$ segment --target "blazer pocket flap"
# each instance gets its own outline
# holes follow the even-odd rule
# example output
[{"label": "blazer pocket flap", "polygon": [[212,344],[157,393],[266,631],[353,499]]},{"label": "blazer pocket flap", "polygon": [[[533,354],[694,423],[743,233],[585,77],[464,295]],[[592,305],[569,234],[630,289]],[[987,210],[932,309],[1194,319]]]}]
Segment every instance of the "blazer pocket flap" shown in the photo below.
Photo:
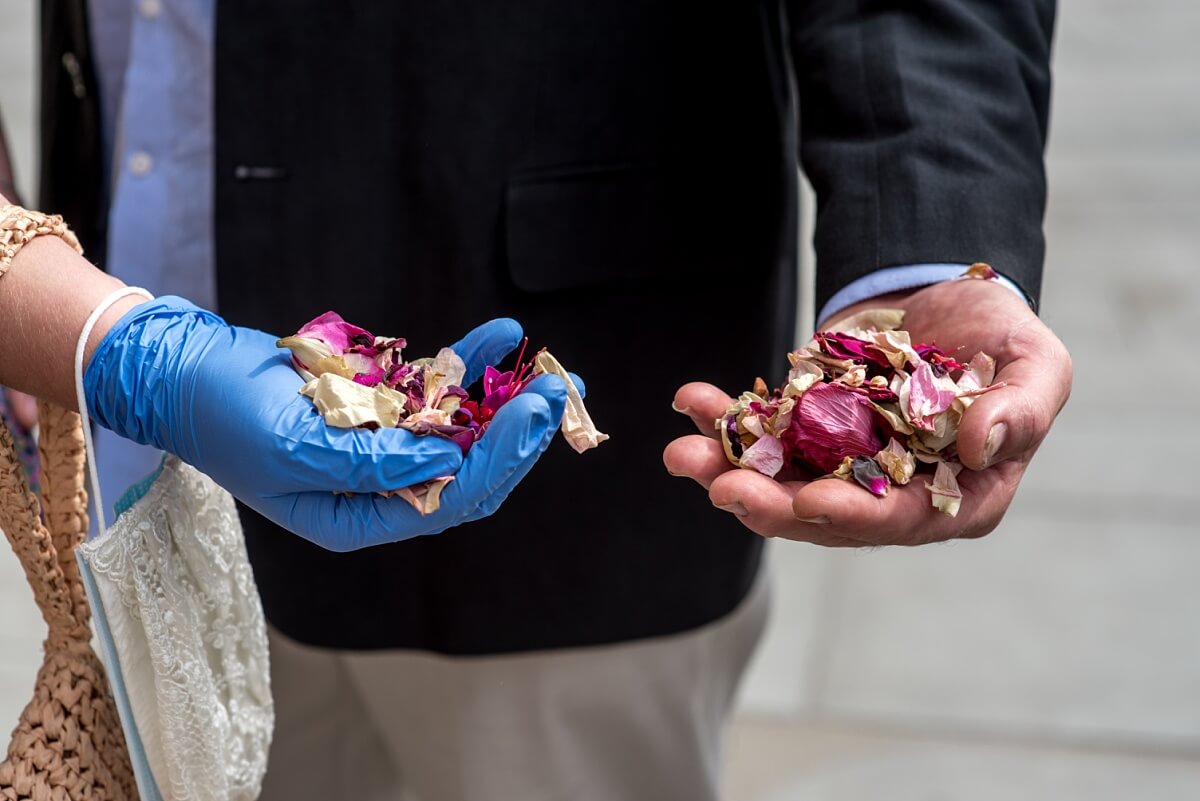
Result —
[{"label": "blazer pocket flap", "polygon": [[506,255],[512,280],[519,289],[529,292],[546,292],[600,285],[653,281],[665,277],[668,266],[666,259],[669,233],[663,185],[658,171],[648,167],[606,167],[513,176],[506,187]]}]

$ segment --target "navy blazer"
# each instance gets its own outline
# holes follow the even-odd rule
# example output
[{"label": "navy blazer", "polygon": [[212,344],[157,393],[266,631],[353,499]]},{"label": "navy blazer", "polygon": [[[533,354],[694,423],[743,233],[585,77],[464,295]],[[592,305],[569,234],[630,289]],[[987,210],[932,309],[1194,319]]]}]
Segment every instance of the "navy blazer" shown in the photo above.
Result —
[{"label": "navy blazer", "polygon": [[708,380],[735,394],[759,376],[781,380],[795,325],[798,164],[817,189],[818,307],[843,285],[880,267],[927,262],[991,262],[1037,298],[1043,257],[1044,172],[1053,7],[1051,0],[608,1],[582,2],[224,0],[218,4],[216,39],[216,236],[219,308],[229,321],[285,334],[329,308],[376,332],[408,337],[410,356],[431,354],[486,318],[510,315],[587,381],[589,409],[611,441],[583,456],[556,442],[494,517],[435,536],[345,555],[326,552],[243,509],[247,540],[268,617],[280,630],[306,643],[347,648],[420,648],[455,654],[481,654],[615,642],[685,631],[727,614],[744,596],[757,570],[762,540],[710,505],[701,488],[664,472],[660,450],[691,424],[669,407],[676,387],[690,380]]}]

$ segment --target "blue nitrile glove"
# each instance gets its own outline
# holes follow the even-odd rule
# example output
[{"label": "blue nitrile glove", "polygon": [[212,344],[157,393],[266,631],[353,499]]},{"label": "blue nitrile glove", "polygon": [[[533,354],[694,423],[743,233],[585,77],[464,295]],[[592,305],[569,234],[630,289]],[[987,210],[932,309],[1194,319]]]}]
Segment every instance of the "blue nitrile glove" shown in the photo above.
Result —
[{"label": "blue nitrile glove", "polygon": [[[297,393],[304,381],[291,366],[289,352],[276,347],[277,337],[256,330],[231,326],[219,317],[179,298],[167,296],[133,308],[110,329],[93,354],[83,377],[88,410],[98,423],[127,438],[171,452],[203,472],[268,519],[324,547],[342,551],[434,533],[493,513],[549,444],[561,420],[567,394],[560,379],[541,376],[497,414],[486,433],[464,459],[457,444],[436,436],[418,437],[403,429],[361,430],[328,427],[309,399]],[[499,319],[480,326],[452,347],[465,361],[467,385],[516,346],[523,334],[515,320]],[[403,500],[375,495],[452,474],[457,476],[442,492],[439,512],[422,517]]]}]

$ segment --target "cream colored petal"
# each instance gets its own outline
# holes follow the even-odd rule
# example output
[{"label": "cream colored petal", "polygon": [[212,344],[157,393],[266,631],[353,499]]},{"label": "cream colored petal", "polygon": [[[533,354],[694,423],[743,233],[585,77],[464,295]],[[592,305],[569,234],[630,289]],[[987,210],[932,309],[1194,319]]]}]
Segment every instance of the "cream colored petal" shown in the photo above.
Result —
[{"label": "cream colored petal", "polygon": [[773,418],[771,419],[769,427],[772,434],[779,436],[790,427],[796,400],[790,397],[785,397],[780,403]]},{"label": "cream colored petal", "polygon": [[867,339],[864,335],[870,331],[883,331],[899,329],[902,325],[905,312],[899,309],[877,308],[871,308],[838,320],[826,327],[827,332],[840,333]]},{"label": "cream colored petal", "polygon": [[740,467],[740,460],[733,452],[728,426],[724,422],[724,418],[717,419],[717,427],[725,454],[730,463]]},{"label": "cream colored petal", "polygon": [[979,352],[971,360],[957,382],[957,387],[960,392],[968,392],[990,386],[994,380],[995,374],[995,360],[984,352]]},{"label": "cream colored petal", "polygon": [[[291,336],[277,340],[276,347],[289,349],[298,368],[298,372],[308,380],[318,377],[324,371],[317,366],[319,362],[332,356],[332,349],[323,341],[306,337]],[[304,365],[304,369],[300,369],[298,365]]]},{"label": "cream colored petal", "polygon": [[300,393],[310,398],[329,426],[341,428],[351,428],[370,424],[391,428],[396,427],[404,405],[405,396],[382,385],[367,387],[333,373],[326,373],[300,387]]},{"label": "cream colored petal", "polygon": [[910,481],[915,471],[916,463],[914,455],[893,439],[889,439],[887,446],[876,455],[875,459],[896,485],[905,485]]},{"label": "cream colored petal", "polygon": [[815,384],[821,380],[823,373],[819,370],[815,373],[805,373],[790,379],[788,384],[784,388],[784,397],[793,399],[800,396]]},{"label": "cream colored petal", "polygon": [[386,497],[399,497],[409,503],[422,516],[436,512],[440,507],[440,495],[446,486],[454,480],[454,475],[433,479],[425,483],[388,492],[380,493]]},{"label": "cream colored petal", "polygon": [[956,516],[961,506],[962,496],[956,477],[957,473],[962,469],[961,465],[947,462],[939,460],[932,485],[927,482],[926,486],[931,494],[932,505],[940,511],[952,517]]},{"label": "cream colored petal", "polygon": [[434,370],[442,375],[441,386],[462,386],[466,371],[466,366],[462,359],[450,348],[442,348],[434,359],[432,366]]},{"label": "cream colored petal", "polygon": [[907,369],[909,364],[920,365],[923,361],[912,346],[910,336],[907,331],[893,331],[889,330],[875,333],[872,339],[877,348],[884,353],[890,364],[897,370]]},{"label": "cream colored petal", "polygon": [[765,434],[762,419],[758,414],[752,413],[748,413],[738,420],[744,430],[757,438],[762,438]]},{"label": "cream colored petal", "polygon": [[796,361],[789,372],[787,378],[788,382],[794,381],[800,378],[806,378],[821,379],[825,373],[820,366],[810,359],[804,358]]},{"label": "cream colored petal", "polygon": [[400,425],[400,427],[411,430],[418,429],[422,424],[435,425],[450,425],[452,422],[450,414],[437,408],[426,408],[409,415]]},{"label": "cream colored petal", "polygon": [[836,382],[845,384],[852,387],[860,387],[866,380],[866,367],[863,365],[854,365],[837,378]]},{"label": "cream colored petal", "polygon": [[600,432],[595,426],[587,411],[582,398],[566,370],[547,350],[541,350],[535,359],[535,371],[539,373],[551,373],[560,377],[564,382],[567,392],[567,400],[562,423],[562,431],[569,444],[579,453],[598,446],[602,442],[608,440],[609,436]]}]

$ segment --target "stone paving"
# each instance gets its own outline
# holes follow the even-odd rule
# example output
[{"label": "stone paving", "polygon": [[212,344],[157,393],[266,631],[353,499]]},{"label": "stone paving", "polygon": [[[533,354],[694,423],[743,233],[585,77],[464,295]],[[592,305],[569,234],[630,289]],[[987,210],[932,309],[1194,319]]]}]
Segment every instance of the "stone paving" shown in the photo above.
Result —
[{"label": "stone paving", "polygon": [[[833,552],[796,544],[772,543],[775,604],[771,629],[743,690],[740,713],[730,733],[725,786],[728,801],[930,801],[934,799],[1091,801],[1200,799],[1200,542],[1192,467],[1200,441],[1200,380],[1192,334],[1200,313],[1200,89],[1200,4],[1179,0],[1062,0],[1056,51],[1056,89],[1049,159],[1048,269],[1042,315],[1073,350],[1076,374],[1074,398],[1031,468],[1016,503],[999,530],[984,540],[908,550]],[[15,720],[32,684],[43,629],[13,556],[0,546],[0,731]],[[31,3],[0,0],[0,101],[27,195],[32,179],[32,20]]]}]

